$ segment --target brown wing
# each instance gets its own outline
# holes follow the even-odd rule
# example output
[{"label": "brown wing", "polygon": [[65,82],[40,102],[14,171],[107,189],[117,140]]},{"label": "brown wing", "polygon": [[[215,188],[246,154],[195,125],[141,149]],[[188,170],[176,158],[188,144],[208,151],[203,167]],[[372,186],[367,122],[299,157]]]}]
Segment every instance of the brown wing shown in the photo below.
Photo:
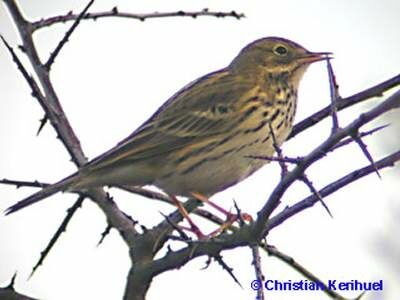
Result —
[{"label": "brown wing", "polygon": [[235,107],[236,100],[250,90],[252,86],[249,81],[239,80],[225,69],[207,75],[193,82],[182,89],[168,100],[154,115],[129,136],[110,150],[91,161],[88,166],[91,170],[106,167],[117,162],[122,164],[144,159],[149,159],[166,155],[173,150],[181,149],[187,145],[201,143],[205,137],[218,135],[231,129],[232,119],[239,116],[238,111]]}]

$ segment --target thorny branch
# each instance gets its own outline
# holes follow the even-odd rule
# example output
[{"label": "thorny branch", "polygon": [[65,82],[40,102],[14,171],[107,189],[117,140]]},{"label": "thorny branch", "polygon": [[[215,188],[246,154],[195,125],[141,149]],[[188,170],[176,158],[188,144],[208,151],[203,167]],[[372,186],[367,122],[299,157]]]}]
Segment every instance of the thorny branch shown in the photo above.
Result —
[{"label": "thorny branch", "polygon": [[295,259],[283,253],[273,246],[269,245],[265,243],[261,243],[260,247],[268,253],[268,254],[277,258],[290,266],[295,270],[306,278],[313,282],[318,282],[322,284],[324,288],[323,291],[325,293],[333,299],[344,300],[351,300],[346,298],[345,298],[331,289],[329,289],[327,284],[326,284],[320,279],[311,272],[304,267],[302,265],[295,261]]},{"label": "thorny branch", "polygon": [[330,132],[334,133],[339,127],[339,123],[337,113],[337,101],[341,98],[339,92],[339,88],[330,62],[330,58],[327,61],[327,66],[329,78],[331,99],[331,107],[332,127],[332,131]]},{"label": "thorny branch", "polygon": [[[387,80],[367,89],[345,98],[342,98],[336,102],[336,107],[337,111],[339,111],[375,97],[379,97],[383,95],[383,93],[391,89],[400,85],[400,74],[399,74]],[[289,139],[293,138],[300,133],[313,126],[323,120],[331,114],[331,105],[329,105],[324,108],[301,121],[294,126],[288,138]]]},{"label": "thorny branch", "polygon": [[51,67],[55,60],[55,59],[60,52],[62,48],[67,42],[69,38],[77,27],[80,22],[86,13],[92,5],[94,2],[94,0],[91,0],[86,6],[82,12],[77,16],[74,22],[70,28],[65,34],[62,40],[60,41],[55,49],[51,54],[47,61],[44,65],[47,70],[50,71]]},{"label": "thorny branch", "polygon": [[309,155],[305,156],[302,162],[300,163],[281,180],[270,196],[265,206],[258,212],[258,219],[256,223],[256,232],[258,237],[264,231],[269,217],[279,204],[281,198],[286,191],[305,171],[308,167],[323,157],[327,152],[344,138],[351,136],[360,129],[360,127],[368,123],[383,114],[389,111],[400,107],[400,90],[399,90],[377,106],[367,112],[362,114],[355,120],[347,126],[338,130],[332,134],[321,144],[312,151]]},{"label": "thorny branch", "polygon": [[[246,16],[242,13],[238,13],[234,10],[229,12],[222,12],[211,11],[206,8],[200,11],[188,11],[162,12],[146,13],[138,14],[118,11],[120,10],[116,6],[109,11],[100,12],[92,13],[87,13],[83,15],[83,19],[93,20],[95,21],[101,18],[114,17],[132,19],[142,21],[149,19],[161,18],[180,17],[188,17],[192,18],[203,17],[218,17],[216,18],[232,17],[238,19],[244,18]],[[32,23],[33,30],[34,30],[53,25],[59,23],[64,23],[70,21],[76,20],[79,16],[71,11],[64,15],[56,16],[40,20]]]},{"label": "thorny branch", "polygon": [[[262,270],[261,262],[261,258],[259,248],[259,244],[251,244],[250,247],[252,251],[252,255],[253,259],[252,264],[254,267],[256,280],[258,280],[258,282],[262,284],[265,280],[265,277]],[[257,290],[257,299],[260,300],[265,300],[264,289],[262,288]]]}]

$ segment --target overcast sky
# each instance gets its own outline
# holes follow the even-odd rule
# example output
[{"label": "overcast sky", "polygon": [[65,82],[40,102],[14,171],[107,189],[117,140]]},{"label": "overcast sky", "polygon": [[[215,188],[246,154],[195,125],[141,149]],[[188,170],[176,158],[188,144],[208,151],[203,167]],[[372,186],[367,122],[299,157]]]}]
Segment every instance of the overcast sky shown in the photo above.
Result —
[{"label": "overcast sky", "polygon": [[[86,156],[92,158],[113,146],[143,122],[167,99],[180,88],[197,77],[226,66],[246,43],[265,36],[281,36],[299,43],[312,51],[329,51],[334,53],[333,65],[342,96],[348,96],[398,74],[400,69],[400,0],[256,1],[96,1],[90,12],[108,10],[117,5],[120,11],[143,12],[211,9],[209,10],[245,12],[246,19],[200,17],[196,19],[186,18],[155,19],[139,22],[134,20],[110,18],[83,22],[63,49],[52,70],[52,80],[68,117],[82,143]],[[0,216],[0,285],[6,285],[14,273],[18,272],[16,289],[31,296],[48,300],[81,299],[121,299],[130,263],[126,247],[116,232],[112,231],[100,248],[95,246],[106,225],[103,213],[89,201],[85,203],[45,263],[33,278],[27,281],[32,267],[76,197],[72,195],[57,195],[20,213],[8,217]],[[290,255],[324,280],[385,280],[385,289],[381,295],[370,295],[368,299],[395,299],[400,292],[398,283],[400,262],[392,257],[387,258],[388,253],[395,252],[399,226],[395,221],[399,214],[398,191],[394,183],[400,174],[394,170],[383,170],[383,181],[372,175],[325,199],[335,217],[331,219],[319,204],[288,221],[271,232],[267,241]],[[0,178],[54,182],[76,170],[51,126],[47,125],[38,138],[36,134],[43,113],[5,49],[0,46]],[[217,264],[213,264],[206,270],[201,270],[208,258],[198,258],[179,270],[166,273],[154,279],[147,299],[254,299],[255,294],[249,287],[254,277],[249,249],[236,249],[222,254],[243,285],[243,289],[237,286]],[[242,210],[254,215],[259,210],[278,181],[280,171],[278,165],[270,164],[249,179],[217,195],[212,199],[228,209],[235,198]],[[310,67],[300,87],[297,122],[329,103],[329,90],[325,63],[318,63]],[[318,188],[368,163],[356,146],[348,146],[309,170],[307,174]],[[149,228],[163,219],[159,212],[168,213],[175,208],[112,189],[112,194],[121,208]],[[87,3],[83,1],[24,1],[19,5],[30,20],[81,10]],[[330,120],[326,120],[308,134],[303,134],[283,146],[284,153],[290,156],[305,155],[329,135]],[[370,151],[377,159],[399,148],[399,111],[390,116],[395,129],[383,132],[378,139],[366,139]],[[35,37],[42,57],[46,59],[71,24],[42,29]],[[299,281],[302,277],[275,259],[263,254],[263,270],[268,279]],[[33,192],[36,189],[0,186],[0,211]],[[14,48],[19,44],[18,36],[3,2],[0,7],[0,32]],[[309,195],[308,189],[297,182],[283,199],[282,208]],[[273,294],[266,299],[327,299],[324,294],[292,293]],[[362,104],[338,115],[343,127],[370,106]],[[374,125],[383,125],[387,120],[379,120]],[[375,105],[382,99],[369,101]],[[213,226],[204,224],[210,231]],[[358,293],[348,293],[348,298]]]}]

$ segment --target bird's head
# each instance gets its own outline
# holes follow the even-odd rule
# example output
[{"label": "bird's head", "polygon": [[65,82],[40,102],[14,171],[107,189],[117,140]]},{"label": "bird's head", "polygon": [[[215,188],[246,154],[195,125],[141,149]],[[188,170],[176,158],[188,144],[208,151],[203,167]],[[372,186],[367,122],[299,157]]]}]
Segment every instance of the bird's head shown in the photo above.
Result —
[{"label": "bird's head", "polygon": [[229,67],[240,72],[255,72],[258,70],[268,73],[276,74],[281,73],[287,73],[300,78],[304,73],[308,66],[313,63],[319,61],[329,59],[331,53],[327,52],[310,52],[300,45],[287,39],[276,37],[267,37],[255,41],[243,48],[236,58],[232,62]]}]

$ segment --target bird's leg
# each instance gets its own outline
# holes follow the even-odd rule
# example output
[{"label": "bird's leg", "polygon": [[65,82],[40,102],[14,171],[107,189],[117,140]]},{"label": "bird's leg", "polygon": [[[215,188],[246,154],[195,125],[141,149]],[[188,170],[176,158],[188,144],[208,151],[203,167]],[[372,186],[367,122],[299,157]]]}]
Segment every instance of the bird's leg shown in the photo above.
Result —
[{"label": "bird's leg", "polygon": [[211,201],[205,196],[199,193],[193,192],[191,192],[191,195],[200,201],[206,203],[220,212],[226,216],[227,221],[223,224],[216,230],[209,235],[210,236],[214,236],[223,231],[227,228],[229,227],[240,218],[241,218],[246,221],[251,221],[252,217],[248,214],[246,213],[242,213],[239,218],[239,216],[228,211]]},{"label": "bird's leg", "polygon": [[207,236],[203,234],[201,230],[199,228],[193,221],[190,217],[189,214],[182,204],[176,197],[172,195],[170,197],[182,215],[188,222],[190,227],[189,228],[183,227],[182,228],[186,230],[188,230],[192,232],[196,235],[199,240],[205,239]]}]

